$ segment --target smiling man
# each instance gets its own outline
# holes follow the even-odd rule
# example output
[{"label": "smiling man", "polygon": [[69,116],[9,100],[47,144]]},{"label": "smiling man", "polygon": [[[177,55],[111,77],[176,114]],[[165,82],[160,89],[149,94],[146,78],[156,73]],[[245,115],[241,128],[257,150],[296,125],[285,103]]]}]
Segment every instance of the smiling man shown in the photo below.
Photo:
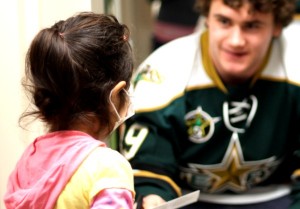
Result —
[{"label": "smiling man", "polygon": [[253,77],[253,76],[258,70],[266,57],[271,41],[280,34],[282,28],[282,24],[274,22],[273,12],[261,13],[258,11],[252,11],[252,5],[248,3],[243,4],[238,8],[234,9],[225,5],[221,0],[212,2],[206,23],[209,29],[209,54],[218,73],[225,83],[239,83],[244,82]]},{"label": "smiling man", "polygon": [[300,208],[300,127],[300,70],[298,50],[300,46],[300,24],[289,24],[294,20],[295,0],[198,0],[197,5],[202,15],[206,16],[206,28],[194,34],[172,41],[153,52],[140,66],[134,79],[136,115],[126,123],[126,131],[123,138],[121,151],[130,162],[135,172],[135,189],[144,209],[148,209],[188,192],[199,189],[201,193],[199,201],[187,208],[211,209],[215,208],[254,209],[293,209]]}]

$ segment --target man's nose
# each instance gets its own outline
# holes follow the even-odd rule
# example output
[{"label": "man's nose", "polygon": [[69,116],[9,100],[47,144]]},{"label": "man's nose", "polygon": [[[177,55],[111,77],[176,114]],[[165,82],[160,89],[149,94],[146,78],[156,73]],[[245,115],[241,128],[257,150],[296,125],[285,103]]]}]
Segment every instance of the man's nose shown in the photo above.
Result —
[{"label": "man's nose", "polygon": [[242,28],[241,28],[237,26],[237,27],[232,28],[232,30],[230,36],[230,44],[234,47],[243,47],[245,45],[246,41],[245,36],[243,32]]}]

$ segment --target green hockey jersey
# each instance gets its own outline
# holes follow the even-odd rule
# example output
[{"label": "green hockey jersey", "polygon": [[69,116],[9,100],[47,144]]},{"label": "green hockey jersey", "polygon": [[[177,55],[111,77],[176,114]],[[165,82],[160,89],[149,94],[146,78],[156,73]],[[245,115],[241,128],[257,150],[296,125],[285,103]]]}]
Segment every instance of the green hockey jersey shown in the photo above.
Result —
[{"label": "green hockey jersey", "polygon": [[208,31],[198,33],[172,41],[155,51],[142,63],[134,77],[133,84],[135,89],[134,96],[134,104],[136,108],[136,115],[126,122],[126,130],[120,143],[121,151],[131,163],[135,173],[135,186],[137,195],[157,194],[168,200],[180,196],[184,190],[191,190],[200,189],[203,201],[219,202],[226,204],[243,204],[271,200],[291,193],[295,203],[300,201],[300,185],[297,180],[300,176],[299,164],[300,150],[300,58],[298,54],[300,47],[300,26],[292,25],[285,29],[281,37],[274,39],[265,60],[257,74],[246,84],[235,86],[230,86],[223,84],[215,69],[208,55]]}]

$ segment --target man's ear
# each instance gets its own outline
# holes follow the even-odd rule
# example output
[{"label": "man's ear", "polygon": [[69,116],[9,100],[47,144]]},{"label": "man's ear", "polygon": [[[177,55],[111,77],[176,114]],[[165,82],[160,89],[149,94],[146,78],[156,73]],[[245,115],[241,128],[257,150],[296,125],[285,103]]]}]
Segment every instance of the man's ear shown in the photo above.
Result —
[{"label": "man's ear", "polygon": [[277,37],[280,36],[280,35],[282,31],[282,27],[283,29],[282,25],[278,24],[274,26],[273,37]]},{"label": "man's ear", "polygon": [[206,17],[204,21],[204,26],[207,28],[209,28],[208,21]]},{"label": "man's ear", "polygon": [[120,82],[116,84],[113,88],[111,92],[111,100],[117,109],[119,108],[120,97],[119,96],[120,91],[126,87],[126,82],[124,81],[120,81]]}]

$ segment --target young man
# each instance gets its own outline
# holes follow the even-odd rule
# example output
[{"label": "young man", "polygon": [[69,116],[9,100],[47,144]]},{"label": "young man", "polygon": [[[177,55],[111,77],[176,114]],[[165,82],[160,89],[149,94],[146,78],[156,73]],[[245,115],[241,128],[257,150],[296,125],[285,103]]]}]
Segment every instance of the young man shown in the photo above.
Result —
[{"label": "young man", "polygon": [[232,1],[218,0],[197,0],[200,11],[206,18],[207,30],[170,42],[150,55],[141,65],[134,80],[136,116],[126,124],[127,128],[122,143],[122,151],[135,170],[135,187],[138,197],[143,197],[143,208],[149,208],[196,189],[201,190],[200,201],[188,207],[192,208],[219,208],[292,209],[300,208],[300,168],[299,164],[300,146],[300,67],[297,53],[300,47],[300,27],[295,23],[283,30],[292,20],[296,2],[292,0],[264,1],[260,0],[236,0]]}]

